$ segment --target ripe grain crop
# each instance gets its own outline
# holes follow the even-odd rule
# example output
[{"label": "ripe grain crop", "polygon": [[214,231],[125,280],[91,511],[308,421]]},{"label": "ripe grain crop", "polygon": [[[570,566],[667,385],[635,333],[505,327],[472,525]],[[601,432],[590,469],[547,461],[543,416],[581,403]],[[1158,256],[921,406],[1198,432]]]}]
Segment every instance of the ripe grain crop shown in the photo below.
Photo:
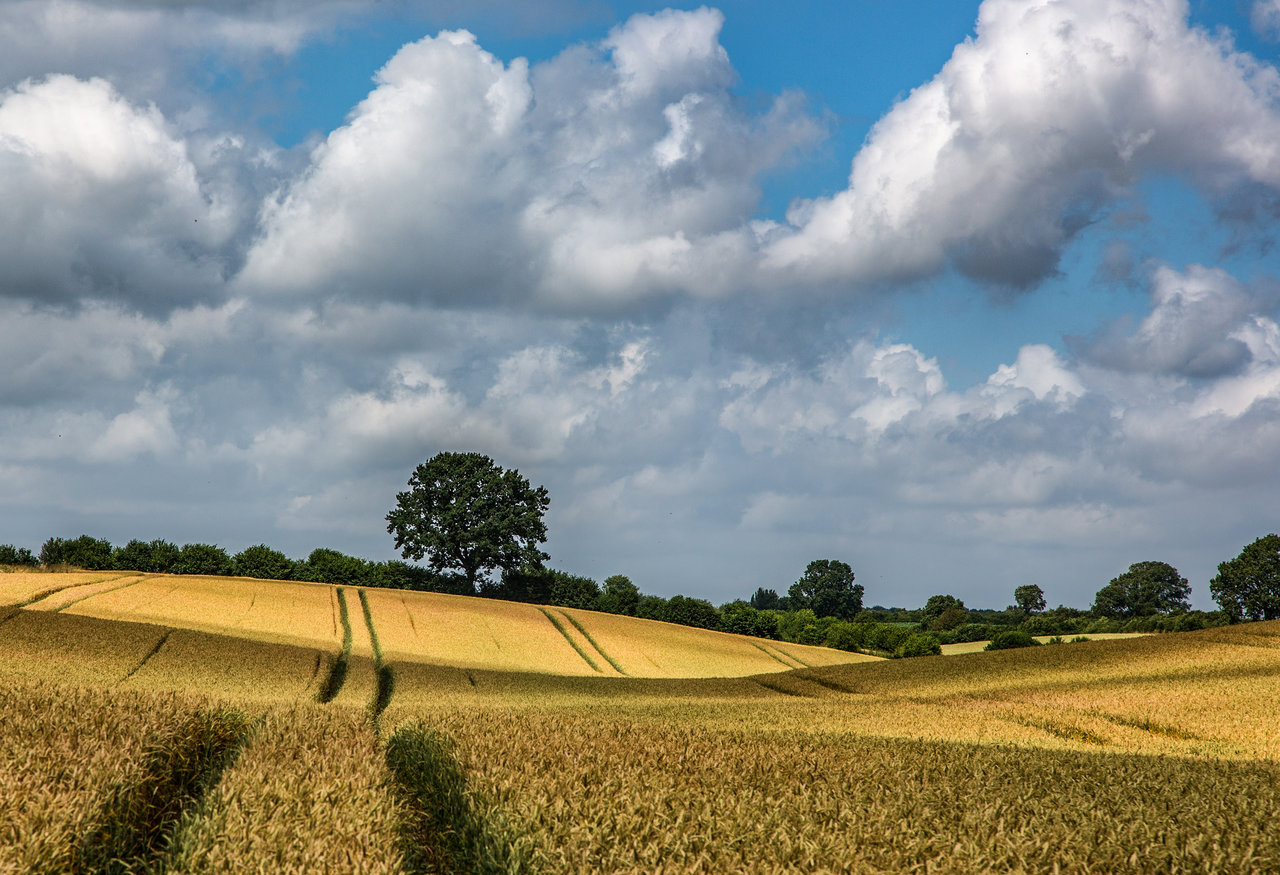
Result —
[{"label": "ripe grain crop", "polygon": [[54,680],[100,686],[114,686],[135,670],[169,631],[161,627],[136,623],[119,623],[64,613],[29,611],[23,610],[0,626],[0,644],[5,658],[0,661],[0,677]]},{"label": "ripe grain crop", "polygon": [[244,578],[167,575],[149,575],[135,585],[97,595],[75,604],[68,612],[101,618],[153,623],[173,627],[237,635],[261,641],[319,647],[332,647],[340,635],[334,624],[332,587],[326,584],[266,581]]},{"label": "ripe grain crop", "polygon": [[18,571],[0,574],[0,605],[25,605],[37,599],[45,597],[66,588],[118,577],[119,572],[92,572],[52,573],[40,571]]},{"label": "ripe grain crop", "polygon": [[0,844],[0,872],[69,872],[75,847],[118,782],[134,781],[142,773],[150,741],[174,733],[200,703],[183,696],[130,693],[63,685],[45,681],[23,681],[9,677],[0,687]]},{"label": "ripe grain crop", "polygon": [[521,849],[541,870],[561,872],[990,871],[1262,871],[1280,866],[1280,835],[1272,827],[1280,798],[1280,766],[866,738],[818,731],[782,737],[778,733],[645,723],[572,713],[514,712],[463,710],[435,715],[456,739],[457,749],[476,791],[500,804],[524,842]]},{"label": "ripe grain crop", "polygon": [[[876,661],[875,657],[824,648],[769,641],[714,631],[599,612],[556,608],[617,664],[618,670],[635,677],[728,677],[780,671],[788,668]],[[783,655],[784,662],[760,648],[760,644]]]},{"label": "ripe grain crop", "polygon": [[251,727],[248,717],[239,711],[224,709],[200,709],[186,716],[171,732],[151,738],[139,772],[117,781],[95,816],[91,828],[76,844],[71,871],[79,873],[161,871],[174,848],[174,836],[184,820],[189,819],[203,796],[236,756]]},{"label": "ripe grain crop", "polygon": [[71,607],[80,602],[102,593],[111,592],[131,586],[141,581],[143,576],[135,574],[115,574],[98,580],[60,588],[55,592],[43,596],[24,606],[29,610],[50,611],[61,611]]},{"label": "ripe grain crop", "polygon": [[201,806],[199,813],[178,837],[179,850],[167,869],[172,874],[259,872],[284,873],[399,873],[400,865],[396,842],[400,811],[392,796],[380,748],[363,710],[304,703],[272,711]]},{"label": "ripe grain crop", "polygon": [[124,688],[159,691],[188,690],[229,703],[272,703],[297,701],[312,697],[318,689],[327,663],[323,652],[310,648],[262,642],[177,628],[171,632],[160,648],[121,683]]},{"label": "ripe grain crop", "polygon": [[383,648],[390,662],[413,661],[469,668],[587,676],[595,673],[535,605],[432,593],[403,593],[374,589],[368,591],[369,603],[379,629]]}]

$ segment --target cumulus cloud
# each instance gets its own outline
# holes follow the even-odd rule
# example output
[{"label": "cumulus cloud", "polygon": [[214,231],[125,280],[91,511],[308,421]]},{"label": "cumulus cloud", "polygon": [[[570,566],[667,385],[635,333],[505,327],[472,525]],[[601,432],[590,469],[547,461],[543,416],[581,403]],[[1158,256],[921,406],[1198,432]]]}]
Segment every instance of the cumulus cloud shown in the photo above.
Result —
[{"label": "cumulus cloud", "polygon": [[480,48],[469,32],[446,32],[405,47],[379,72],[375,89],[314,153],[311,168],[265,208],[262,234],[239,280],[246,287],[293,295],[317,290],[346,296],[385,295],[396,299],[472,305],[529,296],[551,307],[611,307],[668,293],[723,294],[745,276],[754,237],[745,223],[758,203],[758,175],[816,137],[821,129],[795,98],[780,98],[762,118],[745,115],[729,91],[736,78],[718,38],[721,14],[704,10],[636,16],[594,47],[577,47],[531,69],[521,58],[506,64]]},{"label": "cumulus cloud", "polygon": [[1280,0],[1255,0],[1251,8],[1250,21],[1254,31],[1264,38],[1275,41],[1280,41]]},{"label": "cumulus cloud", "polygon": [[1192,265],[1183,273],[1166,266],[1157,267],[1151,280],[1151,311],[1132,334],[1124,334],[1123,325],[1114,325],[1083,347],[1082,353],[1095,362],[1117,369],[1200,378],[1220,377],[1239,373],[1252,362],[1255,349],[1265,357],[1266,342],[1257,338],[1258,318],[1268,316],[1280,303],[1280,290],[1273,284],[1248,287],[1221,269]]},{"label": "cumulus cloud", "polygon": [[90,298],[120,298],[144,307],[220,296],[224,285],[219,253],[233,231],[232,207],[219,191],[203,186],[184,142],[172,134],[155,107],[133,105],[104,80],[57,75],[0,92],[0,175],[6,199],[0,214],[0,296],[54,303]]},{"label": "cumulus cloud", "polygon": [[1116,201],[1131,195],[1134,183],[1150,173],[1181,173],[1216,194],[1246,182],[1280,188],[1280,77],[1275,68],[1232,49],[1228,37],[1189,27],[1186,0],[1070,0],[986,0],[980,8],[975,37],[958,46],[938,75],[914,91],[876,124],[852,166],[848,189],[833,197],[796,204],[764,255],[767,267],[820,279],[871,280],[923,277],[950,265],[979,280],[1026,287],[1055,272],[1065,245]]}]

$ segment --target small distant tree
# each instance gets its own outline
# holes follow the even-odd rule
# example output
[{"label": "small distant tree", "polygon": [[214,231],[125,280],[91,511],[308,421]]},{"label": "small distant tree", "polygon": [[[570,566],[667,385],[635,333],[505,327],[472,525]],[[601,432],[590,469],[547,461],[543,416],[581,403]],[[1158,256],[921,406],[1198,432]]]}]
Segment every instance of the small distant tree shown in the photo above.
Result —
[{"label": "small distant tree", "polygon": [[667,601],[665,619],[669,622],[690,626],[717,630],[721,628],[720,614],[710,602],[677,594]]},{"label": "small distant tree", "polygon": [[1131,565],[1128,571],[1111,580],[1108,584],[1096,593],[1092,611],[1097,616],[1124,619],[1190,610],[1189,595],[1191,588],[1187,580],[1179,575],[1178,570],[1165,562],[1145,561]]},{"label": "small distant tree", "polygon": [[370,581],[372,563],[358,557],[350,556],[329,548],[317,548],[311,552],[306,560],[297,564],[293,569],[294,579],[334,584],[357,585],[367,585]]},{"label": "small distant tree", "polygon": [[596,580],[559,571],[551,571],[550,603],[559,606],[577,608],[587,610],[597,610],[599,606],[600,591]]},{"label": "small distant tree", "polygon": [[1245,547],[1236,558],[1222,563],[1218,567],[1218,573],[1210,582],[1210,593],[1231,621],[1280,619],[1280,536],[1273,533],[1260,538]]},{"label": "small distant tree", "polygon": [[1046,604],[1044,592],[1040,586],[1033,584],[1027,584],[1015,588],[1014,593],[1015,602],[1020,610],[1029,615],[1045,610]]},{"label": "small distant tree", "polygon": [[758,610],[778,610],[780,606],[780,599],[778,593],[774,590],[761,587],[757,589],[750,599],[750,606]]},{"label": "small distant tree", "polygon": [[941,644],[935,636],[929,633],[913,633],[895,650],[894,655],[900,658],[908,658],[941,654]]},{"label": "small distant tree", "polygon": [[726,632],[765,638],[776,638],[778,633],[778,616],[771,612],[757,610],[748,603],[738,600],[724,605],[720,607],[721,627]]},{"label": "small distant tree", "polygon": [[637,605],[636,616],[640,618],[667,621],[667,600],[659,596],[653,595],[642,595]]},{"label": "small distant tree", "polygon": [[177,545],[162,539],[156,539],[148,542],[135,539],[130,541],[123,547],[116,549],[113,554],[115,568],[152,573],[170,573],[174,565],[179,559],[180,551]]},{"label": "small distant tree", "polygon": [[170,571],[176,574],[220,576],[231,576],[234,572],[234,566],[230,557],[224,549],[215,545],[197,543],[184,545],[181,549],[177,560]]},{"label": "small distant tree", "polygon": [[960,626],[968,621],[968,613],[963,601],[951,595],[941,594],[929,597],[922,612],[920,625],[923,631],[942,631]]},{"label": "small distant tree", "polygon": [[260,544],[245,549],[232,558],[236,575],[261,579],[288,580],[293,578],[296,563],[282,552],[273,549],[264,544]]},{"label": "small distant tree", "polygon": [[808,565],[802,578],[790,587],[788,595],[792,609],[810,609],[819,617],[833,617],[850,620],[861,611],[864,592],[862,585],[854,583],[854,572],[848,564],[838,560],[814,560]]},{"label": "small distant tree", "polygon": [[33,567],[38,565],[39,561],[29,548],[16,546],[9,544],[0,545],[0,565],[12,566]]},{"label": "small distant tree", "polygon": [[113,548],[109,541],[84,535],[74,539],[50,538],[41,546],[40,561],[42,565],[66,565],[91,570],[114,570]]},{"label": "small distant tree", "polygon": [[495,569],[512,570],[525,566],[539,567],[547,557],[538,547],[548,537],[543,518],[550,501],[545,487],[534,487],[515,470],[504,470],[483,454],[443,452],[417,467],[408,481],[409,490],[397,494],[396,506],[387,514],[388,530],[405,559],[415,561],[426,557],[434,571],[460,570],[474,590],[480,577]]},{"label": "small distant tree", "polygon": [[636,612],[641,596],[639,589],[629,578],[623,575],[613,575],[605,579],[602,593],[600,597],[600,609],[610,613],[634,616]]}]

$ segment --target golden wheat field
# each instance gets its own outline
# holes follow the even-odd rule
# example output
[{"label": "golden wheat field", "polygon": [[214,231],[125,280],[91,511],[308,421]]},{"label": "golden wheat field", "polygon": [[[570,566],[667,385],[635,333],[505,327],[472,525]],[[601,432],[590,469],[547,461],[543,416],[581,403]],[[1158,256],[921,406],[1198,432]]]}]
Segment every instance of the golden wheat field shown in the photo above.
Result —
[{"label": "golden wheat field", "polygon": [[126,871],[227,872],[1266,872],[1280,866],[1280,621],[1158,636],[904,660],[878,660],[589,612],[395,591],[219,579],[39,575],[44,581],[8,581],[0,622],[0,871],[96,871],[94,860],[123,859]]}]

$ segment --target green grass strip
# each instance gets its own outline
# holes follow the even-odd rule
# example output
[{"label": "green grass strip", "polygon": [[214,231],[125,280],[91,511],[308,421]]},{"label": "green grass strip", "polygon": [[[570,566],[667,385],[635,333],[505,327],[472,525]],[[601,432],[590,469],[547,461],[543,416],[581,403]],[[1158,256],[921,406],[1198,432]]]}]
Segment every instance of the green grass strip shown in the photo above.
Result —
[{"label": "green grass strip", "polygon": [[192,713],[176,733],[158,740],[148,750],[141,776],[133,784],[119,784],[113,789],[95,818],[94,824],[73,852],[72,873],[163,873],[178,827],[235,759],[253,727],[248,717],[235,710],[215,710]]},{"label": "green grass strip", "polygon": [[347,675],[352,647],[352,632],[344,587],[337,587],[336,596],[339,608],[339,615],[343,633],[342,649],[331,664],[328,676],[317,695],[317,702],[327,703],[333,700],[339,693]]},{"label": "green grass strip", "polygon": [[366,624],[369,633],[374,654],[375,673],[377,682],[374,697],[370,707],[372,717],[375,722],[389,704],[394,690],[395,677],[392,667],[384,661],[383,653],[374,623],[366,591],[362,588],[357,590]]},{"label": "green grass strip", "polygon": [[623,675],[630,675],[621,666],[618,662],[613,659],[595,640],[580,622],[574,617],[563,611],[558,612],[567,619],[583,636],[600,655],[616,670]]},{"label": "green grass strip", "polygon": [[549,611],[546,608],[539,606],[539,609],[587,664],[595,671],[599,673],[603,673],[601,668],[570,634],[563,624]]},{"label": "green grass strip", "polygon": [[386,743],[386,762],[404,812],[397,837],[406,874],[452,872],[494,875],[529,872],[528,864],[496,810],[482,803],[468,787],[466,777],[449,738],[420,724],[399,728]]}]

